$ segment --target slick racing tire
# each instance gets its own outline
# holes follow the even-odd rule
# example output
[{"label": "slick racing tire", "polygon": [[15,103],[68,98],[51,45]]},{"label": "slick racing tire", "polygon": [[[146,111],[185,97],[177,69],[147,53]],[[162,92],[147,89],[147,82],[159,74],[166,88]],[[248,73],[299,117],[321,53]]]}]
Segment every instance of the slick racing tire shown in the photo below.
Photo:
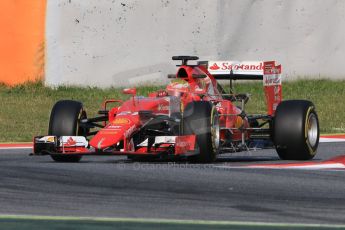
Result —
[{"label": "slick racing tire", "polygon": [[313,102],[302,100],[288,100],[280,103],[277,108],[275,115],[273,127],[273,138],[277,153],[282,160],[307,160],[311,159],[315,156],[319,141],[319,123],[317,114]]},{"label": "slick racing tire", "polygon": [[[48,135],[61,136],[87,136],[87,131],[79,126],[80,119],[86,118],[86,113],[83,109],[83,106],[81,102],[69,100],[60,100],[53,106],[50,117]],[[57,162],[79,162],[82,156],[75,156],[51,155],[52,159]]]},{"label": "slick racing tire", "polygon": [[216,158],[219,151],[219,118],[218,113],[215,106],[209,102],[205,101],[190,102],[185,108],[183,115],[183,135],[189,135],[196,134],[196,144],[195,148],[199,150],[199,154],[189,160],[201,163],[207,163],[214,162]]}]

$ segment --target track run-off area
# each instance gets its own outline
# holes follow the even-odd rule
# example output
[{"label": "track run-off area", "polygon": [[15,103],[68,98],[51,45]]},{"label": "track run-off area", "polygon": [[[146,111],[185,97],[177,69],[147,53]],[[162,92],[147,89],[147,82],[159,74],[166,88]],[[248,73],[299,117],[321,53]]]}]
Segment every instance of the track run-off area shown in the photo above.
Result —
[{"label": "track run-off area", "polygon": [[31,229],[44,226],[50,229],[72,228],[85,229],[134,229],[138,228],[149,229],[159,229],[163,227],[169,229],[289,229],[330,229],[345,228],[345,147],[344,136],[322,137],[316,157],[311,161],[281,161],[274,150],[261,150],[231,154],[220,155],[216,163],[210,164],[190,164],[186,162],[134,162],[118,156],[84,157],[80,163],[57,163],[52,161],[49,156],[30,156],[32,146],[28,143],[12,144],[0,144],[0,225],[9,229]]}]

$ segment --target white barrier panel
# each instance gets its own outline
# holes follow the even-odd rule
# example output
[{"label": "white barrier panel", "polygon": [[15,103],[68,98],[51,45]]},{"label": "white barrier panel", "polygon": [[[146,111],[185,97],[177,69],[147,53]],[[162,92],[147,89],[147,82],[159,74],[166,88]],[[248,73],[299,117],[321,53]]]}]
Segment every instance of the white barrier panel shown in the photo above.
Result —
[{"label": "white barrier panel", "polygon": [[283,65],[283,77],[293,78],[299,76],[340,78],[345,76],[342,68],[345,52],[345,1],[328,0],[291,0],[287,1],[267,0],[258,1],[244,0],[149,0],[142,1],[134,0],[120,1],[116,0],[48,0],[46,28],[47,49],[46,72],[46,84],[53,86],[66,84],[103,87],[137,85],[146,82],[165,82],[167,73],[175,73],[175,68],[170,56],[177,55],[197,55],[206,60],[276,60]]}]

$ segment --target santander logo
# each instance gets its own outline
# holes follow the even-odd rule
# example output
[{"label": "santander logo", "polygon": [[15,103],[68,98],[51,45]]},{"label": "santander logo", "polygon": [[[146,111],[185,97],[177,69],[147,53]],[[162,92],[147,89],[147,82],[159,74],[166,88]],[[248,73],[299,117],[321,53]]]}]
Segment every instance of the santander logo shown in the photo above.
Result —
[{"label": "santander logo", "polygon": [[65,144],[66,147],[73,146],[77,145],[76,144],[76,141],[71,137],[70,137]]},{"label": "santander logo", "polygon": [[218,63],[214,63],[213,65],[208,68],[212,70],[217,70],[221,68],[216,64]]},{"label": "santander logo", "polygon": [[258,63],[245,62],[239,63],[231,63],[225,62],[223,63],[222,64],[222,70],[239,70],[250,71],[254,71],[263,70],[263,64],[262,62]]},{"label": "santander logo", "polygon": [[229,74],[230,71],[234,71],[235,75],[237,73],[245,73],[249,74],[251,73],[262,74],[263,70],[263,62],[261,61],[240,61],[242,62],[236,61],[210,61],[209,64],[208,70],[212,72],[210,73],[216,74],[218,73]]}]

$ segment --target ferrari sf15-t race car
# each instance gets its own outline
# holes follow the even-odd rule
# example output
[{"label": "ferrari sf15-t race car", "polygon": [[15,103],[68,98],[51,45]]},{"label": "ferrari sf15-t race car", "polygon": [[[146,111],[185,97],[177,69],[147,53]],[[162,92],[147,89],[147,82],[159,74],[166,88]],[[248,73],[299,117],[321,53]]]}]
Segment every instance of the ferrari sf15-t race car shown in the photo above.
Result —
[{"label": "ferrari sf15-t race car", "polygon": [[[50,117],[48,135],[34,137],[34,155],[50,155],[56,162],[77,162],[85,155],[126,155],[132,160],[155,159],[184,159],[195,162],[206,163],[215,161],[218,154],[224,153],[244,151],[261,148],[275,148],[280,158],[288,160],[309,160],[315,156],[319,140],[319,123],[315,107],[312,102],[304,100],[290,100],[282,101],[281,66],[272,61],[267,62],[201,61],[197,62],[198,57],[192,56],[175,56],[171,59],[182,61],[176,74],[167,76],[173,80],[165,89],[150,93],[148,97],[137,96],[135,88],[124,89],[123,93],[132,95],[130,99],[126,101],[111,99],[105,101],[97,117],[88,118],[81,102],[69,100],[60,100],[53,106]],[[234,94],[233,85],[234,80],[262,80],[267,108],[267,114],[248,114],[244,108],[249,98],[249,94]],[[225,92],[218,79],[229,80],[230,92]]]}]

